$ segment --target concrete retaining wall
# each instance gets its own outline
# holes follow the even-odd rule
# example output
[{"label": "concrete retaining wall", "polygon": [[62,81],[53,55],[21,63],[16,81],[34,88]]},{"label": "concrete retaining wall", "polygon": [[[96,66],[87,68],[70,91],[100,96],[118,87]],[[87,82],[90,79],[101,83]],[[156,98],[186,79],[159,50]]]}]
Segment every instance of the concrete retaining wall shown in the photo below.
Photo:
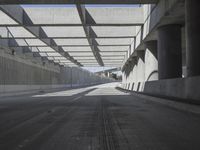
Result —
[{"label": "concrete retaining wall", "polygon": [[0,95],[6,94],[6,93],[29,92],[44,90],[51,89],[71,87],[75,87],[91,85],[109,82],[111,81],[110,79],[101,77],[80,68],[76,67],[61,67],[52,63],[46,62],[44,66],[40,58],[28,57],[25,55],[12,55],[9,49],[0,48]]}]

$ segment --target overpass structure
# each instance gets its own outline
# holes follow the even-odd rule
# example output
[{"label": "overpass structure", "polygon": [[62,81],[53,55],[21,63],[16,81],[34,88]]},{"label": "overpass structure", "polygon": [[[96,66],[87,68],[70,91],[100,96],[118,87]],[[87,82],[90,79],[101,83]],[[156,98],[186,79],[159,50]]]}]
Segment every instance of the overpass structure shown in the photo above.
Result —
[{"label": "overpass structure", "polygon": [[178,98],[191,101],[198,103],[199,94],[196,94],[199,84],[199,79],[200,71],[199,67],[200,63],[199,59],[198,42],[199,37],[198,35],[200,31],[198,27],[200,22],[194,18],[199,18],[199,13],[197,13],[200,5],[199,1],[191,0],[170,0],[164,1],[160,0],[156,6],[149,6],[145,22],[138,31],[136,38],[135,45],[132,45],[131,53],[128,56],[128,58],[123,66],[123,87],[130,90],[142,92],[147,94]]},{"label": "overpass structure", "polygon": [[37,56],[46,58],[62,65],[74,66],[114,66],[118,67],[122,65],[125,58],[136,35],[136,28],[141,26],[144,22],[143,13],[143,7],[138,6],[127,8],[111,7],[113,8],[103,7],[86,6],[79,4],[63,7],[56,7],[52,8],[39,6],[40,7],[32,7],[16,5],[5,5],[1,6],[1,12],[3,19],[7,21],[1,23],[1,35],[0,44],[17,50],[16,52],[24,51],[28,53],[32,53]]},{"label": "overpass structure", "polygon": [[[123,88],[136,91],[146,92],[152,94],[158,94],[165,95],[172,91],[160,91],[160,86],[166,89],[173,89],[172,86],[177,82],[182,85],[180,96],[183,96],[182,92],[189,90],[185,85],[189,86],[193,86],[193,80],[186,77],[199,76],[199,63],[197,46],[198,42],[195,38],[199,37],[193,33],[198,33],[198,22],[193,18],[199,16],[194,10],[199,8],[192,5],[198,4],[195,0],[191,2],[188,0],[128,0],[102,1],[87,0],[81,1],[66,0],[20,1],[9,0],[0,2],[0,17],[2,18],[0,24],[0,42],[2,49],[9,49],[11,54],[26,56],[43,64],[58,64],[58,69],[61,67],[96,67],[100,66],[113,67],[121,67],[123,74]],[[176,85],[169,96],[176,97],[177,92],[173,93],[177,87]],[[195,94],[186,91],[185,99]],[[64,5],[49,5],[45,6],[40,4],[66,4]],[[181,78],[176,80],[167,80],[165,85],[165,79],[171,79],[174,78]],[[172,82],[170,86],[168,82]]]},{"label": "overpass structure", "polygon": [[[190,8],[199,9],[193,6],[197,3],[189,0],[169,0],[165,1],[149,0],[138,0],[94,1],[88,0],[80,1],[66,0],[20,1],[8,0],[10,1],[1,1],[0,12],[1,21],[0,26],[0,35],[1,33],[0,43],[3,48],[9,48],[13,54],[24,55],[34,57],[34,59],[42,59],[42,63],[49,62],[66,67],[99,66],[122,67],[123,75],[123,87],[130,90],[153,92],[155,91],[148,91],[148,86],[161,86],[158,80],[177,78],[198,76],[200,72],[198,68],[199,63],[196,42],[194,33],[198,33],[198,21],[192,18],[199,16]],[[24,5],[26,4],[65,4],[64,7],[57,7],[54,5],[43,6],[45,5]],[[185,86],[185,78],[181,81]],[[157,82],[148,82],[156,79]],[[126,6],[120,5],[115,4],[126,4]],[[166,87],[168,90],[172,87]]]},{"label": "overpass structure", "polygon": [[[143,25],[144,21],[144,8],[140,5],[132,5],[125,7],[119,5],[109,6],[104,4],[138,4],[156,3],[156,0],[146,1],[140,1],[93,1],[9,1],[0,1],[0,16],[1,20],[0,27],[0,41],[2,57],[1,69],[3,73],[1,77],[1,93],[24,91],[39,89],[56,87],[85,85],[111,81],[111,79],[102,79],[102,77],[94,77],[90,80],[91,73],[87,73],[78,68],[83,67],[96,67],[100,66],[113,67],[121,67],[128,57],[132,43],[134,43],[137,29]],[[28,4],[62,4],[66,5],[25,5]],[[103,4],[105,5],[93,5],[90,4]],[[27,64],[26,60],[31,61]],[[12,73],[14,69],[16,74]],[[74,75],[77,71],[79,73]]]},{"label": "overpass structure", "polygon": [[28,0],[30,1],[25,0],[21,0],[20,2],[16,0],[2,0],[1,3],[2,4],[154,4],[158,2],[158,0],[123,0],[125,1],[119,0],[100,0],[102,1],[94,0]]},{"label": "overpass structure", "polygon": [[[200,31],[200,0],[195,0],[0,0],[0,150],[128,150],[133,149],[144,150],[148,149],[159,150],[200,150],[200,127],[199,110],[200,98],[200,53],[199,49]],[[113,67],[114,69],[104,70],[109,77],[109,71],[121,70],[122,74],[121,84],[110,78],[86,71],[81,67]]]}]

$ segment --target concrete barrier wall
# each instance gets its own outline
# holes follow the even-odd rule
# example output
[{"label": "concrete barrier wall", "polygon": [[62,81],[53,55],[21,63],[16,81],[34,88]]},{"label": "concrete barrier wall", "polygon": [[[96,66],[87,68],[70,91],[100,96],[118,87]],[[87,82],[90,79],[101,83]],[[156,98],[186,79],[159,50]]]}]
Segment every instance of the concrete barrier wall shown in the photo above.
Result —
[{"label": "concrete barrier wall", "polygon": [[165,96],[177,98],[184,99],[189,102],[193,102],[196,101],[196,103],[200,103],[200,91],[199,93],[200,85],[200,77],[193,77],[189,78],[171,79],[155,81],[146,82],[144,87],[144,91],[142,92],[149,94],[160,96]]},{"label": "concrete barrier wall", "polygon": [[98,76],[94,74],[80,68],[76,67],[62,67],[53,63],[46,62],[45,65],[42,63],[41,58],[28,57],[25,55],[12,55],[9,50],[10,49],[0,48],[0,96],[6,93],[19,92],[25,92],[52,89],[70,87],[75,87],[91,85],[103,83],[110,82],[111,80],[107,78]]},{"label": "concrete barrier wall", "polygon": [[[183,78],[171,79],[152,81],[142,82],[128,83],[124,83],[122,84],[122,88],[128,90],[138,92],[145,94],[149,94],[150,95],[163,97],[174,98],[177,100],[184,101],[190,103],[200,104],[200,91],[199,93],[200,85],[200,77],[198,76],[199,77]],[[130,83],[130,86],[134,86],[134,89],[131,89],[131,90],[127,88]]]}]

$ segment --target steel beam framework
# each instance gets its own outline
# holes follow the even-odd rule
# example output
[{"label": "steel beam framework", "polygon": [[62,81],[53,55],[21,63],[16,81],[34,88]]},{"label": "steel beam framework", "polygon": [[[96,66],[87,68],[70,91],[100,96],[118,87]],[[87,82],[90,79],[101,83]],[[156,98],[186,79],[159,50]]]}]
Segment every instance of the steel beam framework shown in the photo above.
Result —
[{"label": "steel beam framework", "polygon": [[[88,65],[93,63],[92,59],[77,59],[75,58],[93,57],[96,61],[99,66],[104,66],[114,60],[113,64],[117,64],[123,61],[132,44],[131,40],[136,38],[136,31],[130,34],[123,34],[123,29],[118,33],[109,32],[109,29],[105,30],[105,34],[108,30],[109,33],[102,35],[97,33],[102,31],[97,29],[102,27],[115,28],[125,27],[132,29],[133,26],[134,30],[139,26],[143,26],[143,22],[134,22],[129,20],[126,22],[114,21],[102,23],[102,19],[98,24],[92,15],[90,14],[86,4],[150,4],[154,4],[158,2],[158,0],[28,0],[30,1],[24,0],[1,0],[0,4],[6,4],[4,5],[0,5],[0,10],[4,13],[10,18],[16,22],[12,24],[7,23],[3,24],[0,23],[0,29],[7,29],[8,34],[0,37],[0,45],[18,49],[21,48],[25,52],[33,52],[35,57],[39,57],[41,53],[57,53],[61,56],[51,56],[54,58],[65,58],[71,62],[79,66]],[[74,4],[74,8],[76,9],[79,20],[80,19],[79,23],[69,22],[62,23],[54,22],[45,24],[41,23],[37,23],[33,21],[31,17],[22,6],[18,5],[8,5],[10,4]],[[75,27],[83,29],[83,33],[74,36],[66,34],[58,36],[49,34],[45,29],[49,27],[66,28],[71,27]],[[31,34],[31,36],[24,35],[16,36],[10,32],[10,28],[19,28],[22,27]],[[30,44],[26,40],[38,40],[42,42],[39,45],[37,42]],[[34,49],[45,48],[48,47],[53,50],[31,51]],[[70,43],[61,40],[78,40],[75,42]],[[120,47],[127,47],[129,48],[116,49]],[[110,46],[114,49],[109,49]],[[122,43],[118,42],[120,39]],[[85,50],[76,49],[81,48]],[[74,52],[77,55],[73,55]],[[84,55],[88,53],[88,56]],[[103,50],[100,48],[104,47]],[[87,49],[89,46],[89,50]],[[71,50],[68,48],[72,48]],[[83,52],[85,53],[83,56]]]},{"label": "steel beam framework", "polygon": [[0,3],[1,4],[154,4],[158,2],[158,0],[1,0]]}]

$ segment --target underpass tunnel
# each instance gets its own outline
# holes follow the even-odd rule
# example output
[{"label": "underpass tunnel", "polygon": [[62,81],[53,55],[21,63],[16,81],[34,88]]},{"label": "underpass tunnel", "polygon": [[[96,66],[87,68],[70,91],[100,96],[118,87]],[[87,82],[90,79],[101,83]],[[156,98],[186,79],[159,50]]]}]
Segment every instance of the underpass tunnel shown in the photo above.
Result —
[{"label": "underpass tunnel", "polygon": [[145,150],[149,149],[158,150],[199,150],[200,126],[200,92],[200,61],[199,57],[200,13],[200,0],[194,0],[28,0],[0,0],[0,149],[5,150],[133,150]]}]

